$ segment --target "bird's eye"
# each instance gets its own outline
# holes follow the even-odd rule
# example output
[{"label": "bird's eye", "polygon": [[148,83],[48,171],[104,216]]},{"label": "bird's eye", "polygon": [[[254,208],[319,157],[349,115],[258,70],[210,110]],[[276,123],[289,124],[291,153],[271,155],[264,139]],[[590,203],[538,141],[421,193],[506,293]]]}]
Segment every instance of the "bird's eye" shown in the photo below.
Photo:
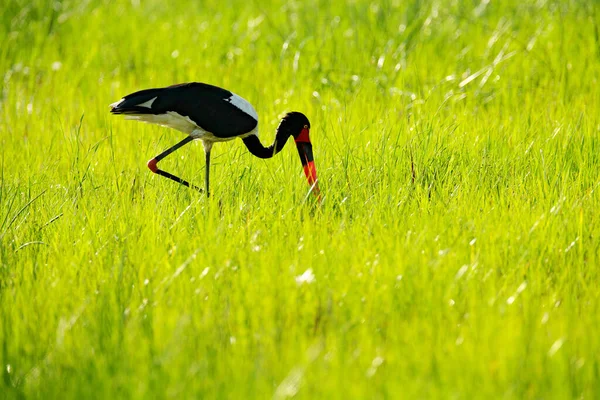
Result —
[{"label": "bird's eye", "polygon": [[308,125],[304,125],[304,129],[308,129]]}]

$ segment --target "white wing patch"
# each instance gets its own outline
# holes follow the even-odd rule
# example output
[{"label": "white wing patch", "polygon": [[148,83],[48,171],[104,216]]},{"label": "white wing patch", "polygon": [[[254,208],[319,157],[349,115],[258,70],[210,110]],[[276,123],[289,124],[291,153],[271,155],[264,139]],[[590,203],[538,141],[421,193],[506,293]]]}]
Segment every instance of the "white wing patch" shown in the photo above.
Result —
[{"label": "white wing patch", "polygon": [[157,98],[158,97],[155,97],[143,103],[136,105],[139,107],[144,107],[151,108],[151,107],[153,103]]},{"label": "white wing patch", "polygon": [[258,116],[255,110],[251,104],[247,101],[241,97],[233,93],[232,92],[232,96],[226,99],[225,100],[256,120],[258,122]]},{"label": "white wing patch", "polygon": [[112,109],[118,107],[125,99],[123,98],[118,101],[111,104],[108,106]]}]

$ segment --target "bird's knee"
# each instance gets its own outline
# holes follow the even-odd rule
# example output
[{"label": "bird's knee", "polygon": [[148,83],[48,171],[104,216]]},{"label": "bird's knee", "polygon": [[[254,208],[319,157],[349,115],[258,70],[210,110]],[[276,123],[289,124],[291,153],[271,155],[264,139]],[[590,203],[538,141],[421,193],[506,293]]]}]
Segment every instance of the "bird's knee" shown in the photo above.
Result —
[{"label": "bird's knee", "polygon": [[157,165],[158,161],[156,158],[152,158],[154,159],[149,160],[147,164],[148,168],[154,173],[156,173],[158,169]]}]

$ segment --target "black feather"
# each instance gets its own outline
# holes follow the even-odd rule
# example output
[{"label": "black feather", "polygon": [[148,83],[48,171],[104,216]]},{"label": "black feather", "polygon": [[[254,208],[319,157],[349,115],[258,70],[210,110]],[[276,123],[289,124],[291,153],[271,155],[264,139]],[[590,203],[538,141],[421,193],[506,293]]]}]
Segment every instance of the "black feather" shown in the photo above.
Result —
[{"label": "black feather", "polygon": [[156,97],[158,98],[165,89],[146,89],[131,94],[124,97],[121,102],[117,103],[111,110],[111,114],[159,114],[151,108],[145,107],[139,107],[138,105],[146,102]]}]

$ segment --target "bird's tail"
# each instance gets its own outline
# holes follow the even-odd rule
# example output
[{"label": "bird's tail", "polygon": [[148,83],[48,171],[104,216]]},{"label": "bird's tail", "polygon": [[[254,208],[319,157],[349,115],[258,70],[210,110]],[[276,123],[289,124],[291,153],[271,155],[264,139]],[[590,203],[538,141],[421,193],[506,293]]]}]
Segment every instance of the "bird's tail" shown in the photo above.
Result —
[{"label": "bird's tail", "polygon": [[152,114],[158,114],[158,109],[155,103],[160,94],[163,89],[148,89],[133,93],[110,105],[111,110],[109,111],[113,114],[139,115]]}]

